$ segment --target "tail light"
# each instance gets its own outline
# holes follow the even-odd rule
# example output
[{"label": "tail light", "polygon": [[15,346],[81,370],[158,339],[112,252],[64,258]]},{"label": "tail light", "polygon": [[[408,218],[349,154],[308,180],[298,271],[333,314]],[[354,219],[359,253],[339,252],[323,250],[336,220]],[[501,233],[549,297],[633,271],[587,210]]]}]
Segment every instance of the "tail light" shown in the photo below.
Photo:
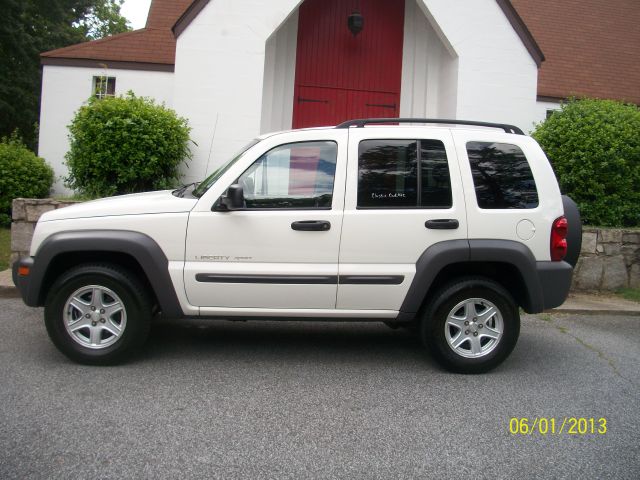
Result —
[{"label": "tail light", "polygon": [[552,261],[559,261],[563,260],[567,252],[567,240],[566,240],[568,229],[568,224],[566,218],[563,216],[555,220],[552,225],[550,243],[550,255]]}]

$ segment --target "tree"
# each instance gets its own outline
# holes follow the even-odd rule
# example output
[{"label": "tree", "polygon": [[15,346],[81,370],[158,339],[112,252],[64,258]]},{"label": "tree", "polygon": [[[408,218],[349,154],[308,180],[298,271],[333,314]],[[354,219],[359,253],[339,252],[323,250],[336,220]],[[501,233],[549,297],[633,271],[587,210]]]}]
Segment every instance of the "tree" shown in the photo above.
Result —
[{"label": "tree", "polygon": [[40,53],[46,51],[129,30],[126,20],[120,14],[120,6],[124,0],[0,0],[0,10],[2,17],[0,24],[0,136],[7,136],[18,130],[27,145],[34,150],[37,140],[37,130],[35,126],[39,116],[39,107],[41,83]]},{"label": "tree", "polygon": [[630,105],[610,100],[582,99],[569,101],[536,128],[532,136],[537,140],[548,156],[555,170],[562,190],[574,199],[579,206],[584,222],[591,225],[618,227],[640,226],[640,137],[640,109],[635,105]]},{"label": "tree", "polygon": [[78,25],[84,32],[86,37],[93,40],[130,30],[127,20],[120,13],[121,6],[125,0],[105,0],[107,1],[97,2],[89,9],[89,14],[79,21]]}]

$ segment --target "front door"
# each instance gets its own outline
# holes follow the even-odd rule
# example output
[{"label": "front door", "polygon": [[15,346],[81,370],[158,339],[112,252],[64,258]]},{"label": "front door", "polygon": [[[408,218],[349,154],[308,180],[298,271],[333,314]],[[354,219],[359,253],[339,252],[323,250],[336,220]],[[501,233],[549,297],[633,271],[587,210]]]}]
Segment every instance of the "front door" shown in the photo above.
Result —
[{"label": "front door", "polygon": [[[307,0],[300,6],[299,17],[293,121],[293,128],[332,125],[354,118],[397,117],[399,113],[404,23],[404,0]],[[360,33],[353,35],[347,27],[347,19],[356,9],[360,12],[364,21],[364,27]]]},{"label": "front door", "polygon": [[[189,303],[208,313],[228,313],[233,309],[242,309],[242,314],[250,314],[252,308],[260,308],[263,315],[269,309],[335,309],[338,276],[338,258],[343,210],[347,130],[329,132],[294,132],[264,140],[253,148],[203,196],[189,218],[184,276],[186,293]],[[246,207],[240,210],[221,212],[212,209],[220,195],[233,183],[243,187]]]}]

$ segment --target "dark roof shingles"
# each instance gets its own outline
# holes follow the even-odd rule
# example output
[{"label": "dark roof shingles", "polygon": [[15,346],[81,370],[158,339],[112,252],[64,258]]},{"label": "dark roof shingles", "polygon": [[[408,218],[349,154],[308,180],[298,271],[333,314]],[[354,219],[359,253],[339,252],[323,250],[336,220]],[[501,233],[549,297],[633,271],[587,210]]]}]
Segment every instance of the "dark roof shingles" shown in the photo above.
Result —
[{"label": "dark roof shingles", "polygon": [[145,28],[97,40],[69,46],[43,53],[41,57],[53,59],[57,58],[100,61],[150,63],[154,64],[173,65],[175,61],[176,39],[171,29],[174,23],[191,4],[193,0],[153,0]]},{"label": "dark roof shingles", "polygon": [[538,95],[543,97],[562,98],[573,96],[584,96],[600,98],[610,98],[640,104],[640,60],[638,54],[640,50],[640,11],[637,0],[564,0],[510,0],[529,28],[547,58],[539,70],[538,85]]}]

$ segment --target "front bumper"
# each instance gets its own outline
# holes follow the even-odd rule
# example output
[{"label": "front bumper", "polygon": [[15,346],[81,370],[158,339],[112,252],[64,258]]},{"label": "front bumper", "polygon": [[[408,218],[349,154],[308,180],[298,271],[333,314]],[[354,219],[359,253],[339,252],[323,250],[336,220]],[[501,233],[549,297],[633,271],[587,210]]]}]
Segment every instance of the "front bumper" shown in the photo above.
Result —
[{"label": "front bumper", "polygon": [[[34,307],[38,306],[37,295],[30,295],[30,275],[20,275],[18,271],[22,268],[28,268],[31,273],[33,271],[34,261],[33,257],[23,257],[14,263],[12,269],[12,276],[13,282],[26,305]],[[32,301],[35,296],[36,302]]]}]

